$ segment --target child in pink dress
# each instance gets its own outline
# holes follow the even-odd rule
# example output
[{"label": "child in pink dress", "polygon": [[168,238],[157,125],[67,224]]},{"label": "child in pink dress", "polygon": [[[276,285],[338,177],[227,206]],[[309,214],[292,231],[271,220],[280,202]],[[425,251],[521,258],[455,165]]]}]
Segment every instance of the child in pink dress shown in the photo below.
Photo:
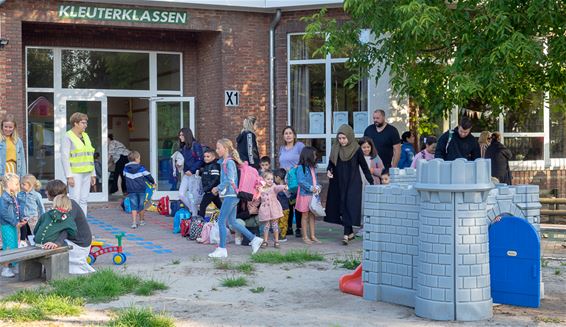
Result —
[{"label": "child in pink dress", "polygon": [[275,249],[280,247],[279,238],[279,226],[278,228],[279,219],[283,217],[283,210],[281,205],[277,198],[277,194],[288,189],[286,185],[274,185],[274,176],[272,172],[267,171],[262,174],[264,184],[259,188],[261,200],[261,204],[259,208],[259,221],[264,224],[263,231],[264,237],[264,241],[260,247],[264,248],[268,246],[269,229],[272,229],[275,241],[274,244]]}]

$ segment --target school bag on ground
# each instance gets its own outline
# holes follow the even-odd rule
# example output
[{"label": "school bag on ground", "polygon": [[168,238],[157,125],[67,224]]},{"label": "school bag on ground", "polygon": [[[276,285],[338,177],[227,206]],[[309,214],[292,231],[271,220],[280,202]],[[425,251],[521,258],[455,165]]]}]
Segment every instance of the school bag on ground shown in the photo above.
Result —
[{"label": "school bag on ground", "polygon": [[199,243],[205,244],[209,244],[210,242],[210,235],[211,229],[214,223],[210,222],[206,222],[203,227],[200,237],[195,240]]},{"label": "school bag on ground", "polygon": [[180,222],[181,236],[184,237],[189,237],[190,233],[191,219],[181,219]]},{"label": "school bag on ground", "polygon": [[159,201],[157,206],[158,208],[158,212],[162,215],[169,215],[170,211],[170,205],[169,196],[163,196],[165,197],[161,197]]},{"label": "school bag on ground", "polygon": [[[239,185],[237,186],[232,183],[232,186],[235,190],[238,198],[249,201],[259,196],[258,185],[260,185],[262,179],[259,175],[257,170],[249,165],[247,162],[243,162],[242,164],[238,166],[239,180]],[[224,160],[223,165],[224,172],[227,173],[227,160]]]},{"label": "school bag on ground", "polygon": [[195,215],[191,220],[189,235],[189,239],[191,240],[195,240],[200,237],[203,229],[204,223],[203,218],[197,215]]},{"label": "school bag on ground", "polygon": [[170,216],[173,217],[175,216],[176,212],[180,209],[185,207],[185,205],[179,200],[174,200],[170,201]]},{"label": "school bag on ground", "polygon": [[191,215],[189,211],[184,208],[178,210],[174,218],[173,229],[173,233],[180,233],[181,231],[181,221],[183,220],[187,220],[191,218]]}]

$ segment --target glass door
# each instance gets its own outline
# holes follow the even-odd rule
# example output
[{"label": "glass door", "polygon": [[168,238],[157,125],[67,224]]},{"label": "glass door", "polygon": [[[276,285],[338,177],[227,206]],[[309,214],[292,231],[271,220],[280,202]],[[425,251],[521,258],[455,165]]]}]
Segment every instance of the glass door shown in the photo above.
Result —
[{"label": "glass door", "polygon": [[[95,150],[94,156],[97,173],[97,182],[95,186],[91,187],[91,194],[89,197],[89,202],[104,202],[108,200],[108,159],[107,136],[107,98],[103,96],[61,96],[59,100],[60,106],[60,111],[57,120],[56,137],[62,140],[66,132],[72,127],[69,119],[72,114],[76,112],[80,112],[88,115],[88,125],[86,131]],[[57,178],[66,181],[62,164],[59,164],[56,173]],[[60,148],[56,150],[56,162],[61,162],[60,152]]]},{"label": "glass door", "polygon": [[151,172],[158,184],[157,189],[153,196],[154,199],[158,199],[163,196],[168,195],[172,199],[178,199],[178,190],[180,182],[179,178],[173,175],[174,171],[171,156],[178,148],[178,134],[181,128],[186,127],[190,128],[195,135],[195,114],[194,97],[168,97],[166,98],[150,98],[150,142]]}]

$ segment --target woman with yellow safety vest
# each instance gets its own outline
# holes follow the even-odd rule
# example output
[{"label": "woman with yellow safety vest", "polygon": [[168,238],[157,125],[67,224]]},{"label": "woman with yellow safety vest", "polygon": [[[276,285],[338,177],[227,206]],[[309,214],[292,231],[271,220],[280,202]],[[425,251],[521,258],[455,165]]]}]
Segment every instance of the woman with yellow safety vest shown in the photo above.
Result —
[{"label": "woman with yellow safety vest", "polygon": [[88,116],[83,113],[77,112],[71,115],[70,120],[72,128],[66,132],[62,145],[62,161],[65,175],[67,179],[67,184],[69,188],[70,198],[76,201],[80,206],[84,212],[87,217],[87,204],[90,191],[90,187],[96,183],[96,176],[93,157],[95,150],[91,143],[89,136],[85,131],[88,124]]}]

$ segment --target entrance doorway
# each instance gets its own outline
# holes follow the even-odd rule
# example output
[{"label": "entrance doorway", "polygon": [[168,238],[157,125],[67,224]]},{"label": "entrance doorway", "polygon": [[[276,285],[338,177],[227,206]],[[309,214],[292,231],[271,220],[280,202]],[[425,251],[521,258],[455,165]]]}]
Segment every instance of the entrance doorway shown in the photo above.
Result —
[{"label": "entrance doorway", "polygon": [[[118,191],[114,195],[109,196],[110,185],[116,178],[120,179],[122,175],[114,171],[114,160],[108,152],[108,135],[112,134],[113,138],[124,144],[128,149],[140,152],[142,164],[151,172],[158,184],[154,199],[167,195],[173,199],[177,199],[179,182],[174,178],[171,156],[178,148],[178,131],[184,127],[190,127],[192,131],[196,133],[194,97],[171,97],[151,98],[112,96],[107,96],[102,92],[93,91],[89,94],[79,95],[68,95],[62,94],[56,95],[57,109],[54,114],[55,126],[55,139],[62,139],[67,130],[71,128],[69,118],[74,112],[81,112],[88,115],[89,121],[87,132],[95,149],[95,159],[100,168],[97,175],[99,183],[91,189],[91,195],[88,201],[99,202],[122,199],[123,193],[118,180]],[[55,142],[55,178],[66,180],[61,162],[61,150],[59,142]]]}]

